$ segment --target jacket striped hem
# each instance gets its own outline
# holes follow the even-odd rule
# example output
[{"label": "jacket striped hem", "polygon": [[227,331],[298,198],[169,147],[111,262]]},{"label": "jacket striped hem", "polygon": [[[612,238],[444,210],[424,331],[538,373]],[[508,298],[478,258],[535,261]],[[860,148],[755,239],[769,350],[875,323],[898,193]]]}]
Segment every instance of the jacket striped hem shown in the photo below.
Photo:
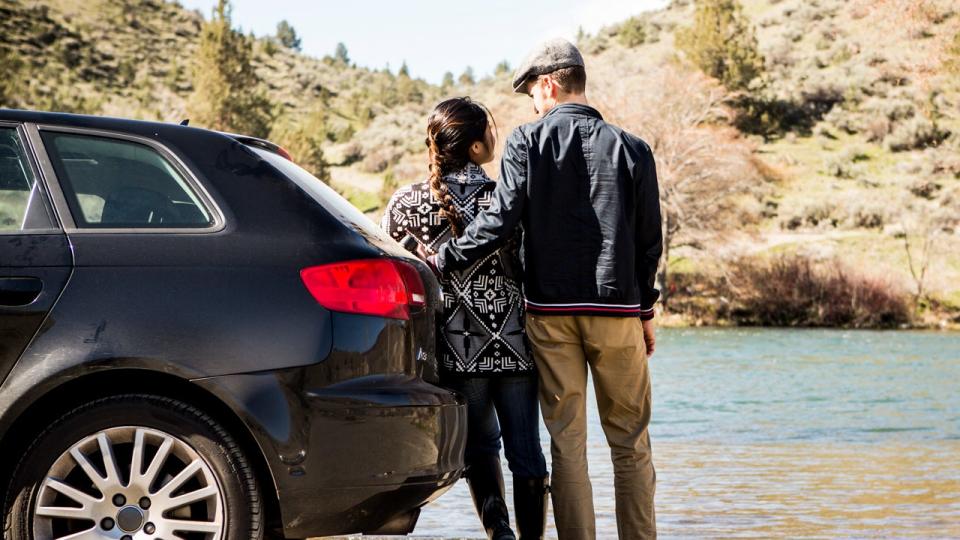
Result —
[{"label": "jacket striped hem", "polygon": [[548,315],[583,315],[618,316],[622,317],[631,316],[638,316],[643,320],[653,319],[655,314],[653,306],[644,310],[641,304],[612,304],[590,303],[538,303],[526,299],[525,303],[527,312],[535,314]]}]

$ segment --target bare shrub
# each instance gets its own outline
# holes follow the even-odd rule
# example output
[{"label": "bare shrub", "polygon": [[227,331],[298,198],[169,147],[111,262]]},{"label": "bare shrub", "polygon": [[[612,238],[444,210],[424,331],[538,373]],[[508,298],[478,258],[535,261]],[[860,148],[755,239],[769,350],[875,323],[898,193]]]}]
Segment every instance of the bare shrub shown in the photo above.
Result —
[{"label": "bare shrub", "polygon": [[956,178],[960,178],[960,134],[953,134],[936,148],[926,150],[924,163],[928,164],[928,168],[924,170],[924,174],[931,175],[948,175]]},{"label": "bare shrub", "polygon": [[852,113],[841,106],[835,106],[828,114],[824,116],[824,120],[840,130],[848,134],[855,134],[862,128],[856,114]]},{"label": "bare shrub", "polygon": [[[744,218],[738,198],[757,190],[763,182],[753,163],[751,144],[738,136],[735,130],[725,125],[732,113],[726,104],[730,95],[715,81],[697,72],[685,71],[669,65],[651,73],[625,80],[619,71],[596,73],[595,80],[600,79],[594,99],[608,120],[645,139],[652,147],[657,164],[664,224],[664,260],[669,260],[670,250],[685,245],[696,246],[710,235],[734,228]],[[662,265],[660,281],[667,283],[666,265]]]},{"label": "bare shrub", "polygon": [[937,217],[937,223],[941,231],[950,234],[955,233],[960,227],[960,186],[954,186],[952,189],[946,190],[940,198],[938,203],[939,213]]},{"label": "bare shrub", "polygon": [[342,153],[343,159],[342,165],[349,165],[363,159],[364,155],[364,151],[362,145],[355,141],[350,141],[344,148]]},{"label": "bare shrub", "polygon": [[868,328],[891,328],[910,323],[910,308],[904,293],[885,279],[862,275],[835,261],[820,266],[803,255],[784,255],[771,259],[738,259],[730,266],[729,277],[736,306],[730,316],[739,323],[766,326],[794,326]]},{"label": "bare shrub", "polygon": [[386,171],[389,167],[396,163],[404,154],[404,150],[397,146],[385,146],[373,149],[368,152],[361,162],[361,169],[366,172],[373,173],[378,173]]},{"label": "bare shrub", "polygon": [[824,161],[824,168],[826,173],[837,178],[851,179],[859,177],[863,172],[863,168],[860,162],[869,160],[869,156],[860,148],[856,146],[851,146],[846,148],[837,154],[827,156]]},{"label": "bare shrub", "polygon": [[731,320],[731,310],[737,307],[730,301],[730,292],[725,278],[717,272],[705,271],[696,271],[692,272],[674,272],[666,291],[672,297],[671,313],[681,315],[695,325],[714,325]]},{"label": "bare shrub", "polygon": [[915,196],[925,199],[930,200],[934,199],[942,188],[942,184],[928,178],[920,178],[911,183],[908,187],[908,191]]},{"label": "bare shrub", "polygon": [[889,222],[889,214],[886,205],[871,204],[856,205],[851,211],[849,217],[850,225],[854,227],[870,229],[881,229]]},{"label": "bare shrub", "polygon": [[868,116],[866,119],[862,129],[865,133],[868,142],[882,142],[891,131],[892,127],[890,120],[885,117]]},{"label": "bare shrub", "polygon": [[365,172],[381,173],[398,162],[400,158],[406,154],[420,151],[424,148],[422,136],[413,138],[410,134],[425,133],[425,119],[428,113],[422,106],[402,106],[376,117],[370,124],[352,139],[358,142],[359,148],[353,151],[353,155],[362,155],[361,167]]}]

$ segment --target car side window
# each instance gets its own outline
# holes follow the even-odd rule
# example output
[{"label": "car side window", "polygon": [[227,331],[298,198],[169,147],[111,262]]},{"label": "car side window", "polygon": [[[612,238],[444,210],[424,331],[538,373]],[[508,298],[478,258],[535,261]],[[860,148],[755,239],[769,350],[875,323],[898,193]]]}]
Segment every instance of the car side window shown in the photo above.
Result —
[{"label": "car side window", "polygon": [[22,231],[34,231],[55,229],[56,227],[41,187],[29,164],[26,152],[14,128],[0,127],[0,233],[8,233]]},{"label": "car side window", "polygon": [[42,131],[42,138],[77,226],[81,228],[206,228],[213,224],[212,215],[180,172],[175,168],[155,149],[143,144],[114,138],[49,131]]}]

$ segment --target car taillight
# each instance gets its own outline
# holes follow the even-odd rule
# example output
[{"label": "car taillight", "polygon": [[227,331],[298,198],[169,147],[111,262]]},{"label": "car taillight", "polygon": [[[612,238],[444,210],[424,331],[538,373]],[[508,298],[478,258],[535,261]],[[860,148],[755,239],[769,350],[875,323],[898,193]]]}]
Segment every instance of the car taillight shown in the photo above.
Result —
[{"label": "car taillight", "polygon": [[301,277],[307,289],[320,304],[331,310],[409,320],[410,308],[423,307],[426,302],[425,288],[419,273],[410,263],[388,259],[373,259],[341,262],[301,269]]}]

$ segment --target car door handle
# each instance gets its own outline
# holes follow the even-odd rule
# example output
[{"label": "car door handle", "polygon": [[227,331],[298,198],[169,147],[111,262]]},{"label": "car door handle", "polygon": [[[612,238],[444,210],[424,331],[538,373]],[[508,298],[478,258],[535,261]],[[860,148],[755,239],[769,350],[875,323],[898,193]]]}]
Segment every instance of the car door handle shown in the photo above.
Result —
[{"label": "car door handle", "polygon": [[41,279],[30,277],[4,277],[0,279],[0,306],[9,306],[11,307],[28,305],[38,298],[43,289],[43,283]]}]

